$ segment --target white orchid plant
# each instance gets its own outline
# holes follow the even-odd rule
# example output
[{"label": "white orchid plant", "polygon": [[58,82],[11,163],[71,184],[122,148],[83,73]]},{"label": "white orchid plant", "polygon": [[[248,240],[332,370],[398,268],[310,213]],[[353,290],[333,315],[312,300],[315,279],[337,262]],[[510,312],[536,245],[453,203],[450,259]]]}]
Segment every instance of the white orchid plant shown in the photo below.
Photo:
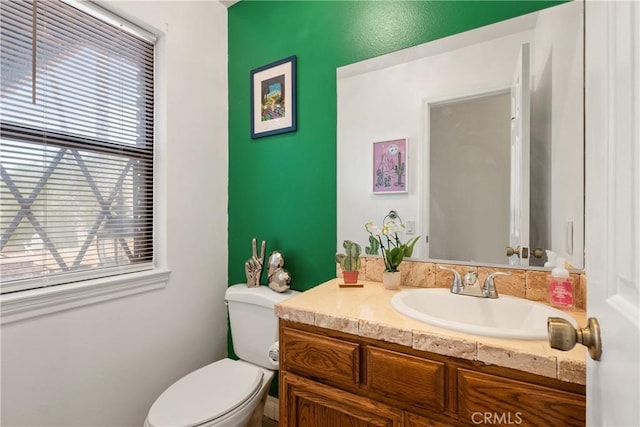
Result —
[{"label": "white orchid plant", "polygon": [[[385,265],[385,271],[390,272],[398,272],[398,268],[405,257],[410,257],[413,252],[413,248],[421,236],[417,236],[404,243],[401,242],[399,235],[401,235],[405,228],[404,224],[393,220],[389,220],[380,227],[371,222],[367,222],[364,227],[366,231],[371,235],[370,240],[372,247],[368,249],[367,253],[377,253],[380,249]],[[377,241],[379,244],[372,244]]]}]

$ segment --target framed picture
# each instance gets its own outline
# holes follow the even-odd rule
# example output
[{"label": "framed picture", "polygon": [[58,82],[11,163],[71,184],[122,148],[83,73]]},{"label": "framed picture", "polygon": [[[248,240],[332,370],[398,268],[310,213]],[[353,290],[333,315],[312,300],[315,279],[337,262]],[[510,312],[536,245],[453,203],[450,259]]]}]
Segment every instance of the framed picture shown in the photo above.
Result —
[{"label": "framed picture", "polygon": [[275,62],[262,66],[251,71],[250,75],[251,97],[251,138],[256,138],[297,130],[296,115],[296,56],[291,56]]},{"label": "framed picture", "polygon": [[404,193],[408,192],[407,167],[407,162],[408,140],[405,138],[400,139],[378,142],[373,143],[373,194]]}]

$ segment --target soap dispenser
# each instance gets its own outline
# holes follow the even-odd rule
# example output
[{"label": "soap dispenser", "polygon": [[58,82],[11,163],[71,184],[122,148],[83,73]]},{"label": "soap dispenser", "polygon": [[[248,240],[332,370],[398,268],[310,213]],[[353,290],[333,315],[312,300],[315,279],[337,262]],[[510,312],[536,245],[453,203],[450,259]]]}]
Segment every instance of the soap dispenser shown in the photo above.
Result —
[{"label": "soap dispenser", "polygon": [[546,250],[547,260],[544,264],[545,269],[546,268],[552,268],[556,265],[557,259],[557,254],[554,252],[550,250]]},{"label": "soap dispenser", "polygon": [[559,256],[556,261],[556,265],[552,270],[549,280],[548,286],[549,300],[551,306],[565,310],[574,310],[574,294],[573,283],[570,277],[569,273],[565,267],[565,259]]}]

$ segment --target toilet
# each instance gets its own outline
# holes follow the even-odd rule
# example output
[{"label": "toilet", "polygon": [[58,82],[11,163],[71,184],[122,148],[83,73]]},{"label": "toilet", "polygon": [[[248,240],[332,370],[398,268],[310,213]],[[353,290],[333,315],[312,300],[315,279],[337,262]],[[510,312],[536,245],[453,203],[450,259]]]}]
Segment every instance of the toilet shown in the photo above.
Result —
[{"label": "toilet", "polygon": [[225,297],[228,307],[231,331],[235,353],[241,360],[222,359],[197,370],[178,380],[160,395],[151,407],[145,421],[145,427],[201,427],[210,426],[223,427],[260,426],[267,394],[278,363],[273,351],[277,348],[278,332],[278,320],[274,312],[274,305],[299,293],[292,290],[282,293],[275,292],[266,286],[248,288],[246,284],[236,284],[227,289]]}]

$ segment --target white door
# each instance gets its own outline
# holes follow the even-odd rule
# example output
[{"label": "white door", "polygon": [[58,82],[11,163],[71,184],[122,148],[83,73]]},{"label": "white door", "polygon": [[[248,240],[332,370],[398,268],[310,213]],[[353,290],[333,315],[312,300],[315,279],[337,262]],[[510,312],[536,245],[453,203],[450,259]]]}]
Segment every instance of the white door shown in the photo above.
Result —
[{"label": "white door", "polygon": [[509,265],[529,265],[527,252],[529,245],[529,189],[530,125],[530,72],[529,43],[522,45],[511,88],[511,173],[509,245],[513,248],[521,248],[520,255],[513,255],[509,257]]},{"label": "white door", "polygon": [[636,1],[586,1],[586,73],[585,77],[586,125],[586,236],[585,246],[588,287],[588,316],[597,318],[600,324],[602,340],[602,361],[587,360],[587,426],[640,426],[640,301],[640,29],[640,4]]}]

